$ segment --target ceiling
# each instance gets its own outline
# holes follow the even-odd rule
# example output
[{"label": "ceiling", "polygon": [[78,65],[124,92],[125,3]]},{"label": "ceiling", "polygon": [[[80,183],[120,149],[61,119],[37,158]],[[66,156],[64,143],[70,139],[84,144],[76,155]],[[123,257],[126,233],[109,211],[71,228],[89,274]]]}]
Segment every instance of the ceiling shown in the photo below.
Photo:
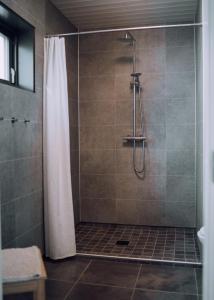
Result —
[{"label": "ceiling", "polygon": [[81,30],[102,29],[107,28],[130,27],[138,26],[176,23],[193,22],[196,12],[198,0],[51,0],[54,5],[78,28]]}]

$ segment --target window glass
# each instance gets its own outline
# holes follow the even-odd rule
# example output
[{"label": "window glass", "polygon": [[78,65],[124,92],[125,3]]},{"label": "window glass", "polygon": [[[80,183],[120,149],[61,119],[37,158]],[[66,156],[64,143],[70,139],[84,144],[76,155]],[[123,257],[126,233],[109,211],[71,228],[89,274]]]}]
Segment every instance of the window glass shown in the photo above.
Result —
[{"label": "window glass", "polygon": [[9,40],[9,38],[5,35],[1,33],[0,34],[0,79],[6,80],[9,81],[10,79],[10,62],[9,64],[10,57]]}]

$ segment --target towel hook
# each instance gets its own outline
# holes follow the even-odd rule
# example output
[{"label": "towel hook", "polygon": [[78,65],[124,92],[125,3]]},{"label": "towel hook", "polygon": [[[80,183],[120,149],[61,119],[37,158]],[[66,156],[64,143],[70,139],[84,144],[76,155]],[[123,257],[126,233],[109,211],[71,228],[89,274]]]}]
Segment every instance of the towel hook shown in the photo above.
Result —
[{"label": "towel hook", "polygon": [[13,123],[18,122],[18,119],[14,117],[12,117],[11,120],[12,124],[15,124]]}]

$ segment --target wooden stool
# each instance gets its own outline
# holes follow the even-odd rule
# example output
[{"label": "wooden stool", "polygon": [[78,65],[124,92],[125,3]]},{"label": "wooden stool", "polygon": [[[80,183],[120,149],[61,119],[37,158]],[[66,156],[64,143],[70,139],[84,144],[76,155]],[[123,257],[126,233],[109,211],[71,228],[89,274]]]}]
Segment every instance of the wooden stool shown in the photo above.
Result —
[{"label": "wooden stool", "polygon": [[[46,271],[44,265],[40,251],[37,247],[30,247],[32,248],[14,249],[8,249],[2,250],[3,256],[3,291],[4,295],[32,292],[34,300],[45,300],[45,280],[47,277]],[[11,269],[12,264],[13,268]]]}]

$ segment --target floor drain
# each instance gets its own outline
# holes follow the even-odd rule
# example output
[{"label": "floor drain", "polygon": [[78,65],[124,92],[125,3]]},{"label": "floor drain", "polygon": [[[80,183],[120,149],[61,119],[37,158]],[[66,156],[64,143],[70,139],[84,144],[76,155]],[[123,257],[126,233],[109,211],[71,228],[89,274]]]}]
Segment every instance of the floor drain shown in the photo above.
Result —
[{"label": "floor drain", "polygon": [[129,243],[129,241],[125,240],[118,240],[116,243],[116,245],[128,245]]}]

